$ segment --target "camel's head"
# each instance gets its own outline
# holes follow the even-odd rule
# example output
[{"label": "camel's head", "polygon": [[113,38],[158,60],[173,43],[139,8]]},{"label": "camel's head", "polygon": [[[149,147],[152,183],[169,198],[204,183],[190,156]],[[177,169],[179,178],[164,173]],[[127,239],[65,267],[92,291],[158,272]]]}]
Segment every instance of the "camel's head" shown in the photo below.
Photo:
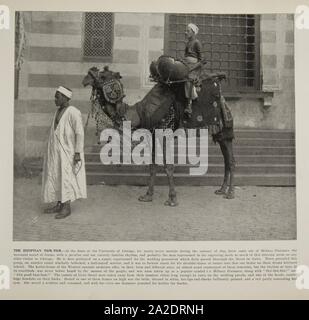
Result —
[{"label": "camel's head", "polygon": [[120,80],[122,78],[119,72],[114,72],[109,70],[108,66],[105,66],[102,72],[97,67],[93,67],[89,69],[87,74],[84,78],[82,82],[84,87],[88,86],[92,86],[92,98],[97,102],[98,102],[101,108],[109,118],[113,121],[116,126],[118,125],[121,119],[121,112],[123,104],[124,93],[123,86]]},{"label": "camel's head", "polygon": [[89,69],[87,74],[84,78],[82,82],[82,83],[84,87],[88,86],[92,86],[92,87],[96,85],[96,81],[98,80],[99,76],[99,69],[97,67],[93,67]]}]

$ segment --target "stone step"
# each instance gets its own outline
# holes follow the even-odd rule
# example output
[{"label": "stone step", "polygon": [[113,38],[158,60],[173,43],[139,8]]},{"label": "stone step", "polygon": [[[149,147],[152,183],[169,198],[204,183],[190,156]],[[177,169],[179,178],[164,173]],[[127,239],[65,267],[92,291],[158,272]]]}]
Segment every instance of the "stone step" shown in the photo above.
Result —
[{"label": "stone step", "polygon": [[[237,168],[243,168],[247,167],[248,170],[253,169],[257,167],[268,170],[277,167],[278,170],[282,170],[286,168],[289,170],[295,170],[295,156],[285,155],[271,156],[273,155],[256,155],[258,156],[250,155],[239,155],[235,157]],[[85,156],[86,166],[87,170],[95,171],[97,167],[101,170],[106,170],[111,171],[115,169],[125,171],[130,170],[137,171],[144,170],[145,165],[125,164],[120,164],[104,165],[100,160],[100,155],[97,153],[86,153]],[[217,166],[221,168],[224,163],[222,155],[211,155],[208,159],[209,167]],[[26,166],[31,169],[37,171],[42,171],[42,159],[37,159],[32,161],[27,161]],[[178,164],[176,156],[175,166],[192,167],[192,166],[188,160],[186,164]]]},{"label": "stone step", "polygon": [[[286,147],[294,147],[295,145],[295,140],[293,139],[280,139],[260,138],[235,138],[233,142],[234,146],[263,146],[268,147],[266,146]],[[200,143],[199,139],[198,137],[196,142],[190,142],[189,147],[191,146],[196,147],[194,146],[200,147]],[[212,146],[215,145],[213,141],[209,137],[208,142],[208,146]],[[102,146],[106,143],[103,143],[100,145],[95,144],[94,147],[102,148]],[[177,146],[178,144],[176,140],[174,146]],[[188,143],[185,142],[184,146],[186,146]],[[132,149],[134,147],[133,143],[132,145]],[[201,147],[203,147],[203,143],[202,145]]]},{"label": "stone step", "polygon": [[279,147],[280,146],[284,147],[285,146],[295,146],[295,139],[281,139],[259,138],[239,138],[235,137],[237,138],[233,141],[235,146],[275,146]]},{"label": "stone step", "polygon": [[[252,185],[295,186],[295,165],[288,165],[282,166],[278,165],[272,166],[239,165],[238,163],[236,174],[235,173],[236,184],[241,185]],[[125,169],[118,166],[104,166],[100,164],[94,167],[105,168],[105,172],[101,170],[93,171],[89,168],[89,164],[87,162],[87,184],[99,184],[103,182],[110,185],[124,184],[125,185],[146,185],[149,177],[148,168],[144,167],[145,172],[134,172],[138,166],[131,166],[131,170],[128,172],[121,172]],[[218,185],[222,182],[223,176],[223,164],[215,166],[209,166],[209,170],[205,176],[192,176],[182,171],[184,167],[188,170],[189,166],[176,166],[175,181],[177,185]],[[42,169],[42,163],[37,161],[25,164],[27,168],[34,174],[38,174]],[[166,175],[163,171],[163,167],[159,167],[159,171],[157,177],[158,184],[166,184]],[[281,172],[283,169],[287,169],[287,172]],[[116,168],[117,168],[116,172],[111,171]]]},{"label": "stone step", "polygon": [[[271,155],[235,155],[236,162],[239,164],[256,164],[260,163],[264,164],[290,164],[295,165],[295,156],[293,155],[275,155],[277,156]],[[208,160],[209,164],[219,164],[223,163],[223,156],[219,154],[217,155],[213,155],[209,154]],[[100,154],[98,153],[86,153],[85,156],[85,161],[88,162],[100,162]]]},{"label": "stone step", "polygon": [[[137,175],[129,173],[125,174],[121,173],[115,174],[108,174],[93,172],[87,172],[87,184],[125,185],[147,186],[149,175],[146,173],[142,173]],[[235,175],[235,185],[269,186],[295,186],[295,175],[291,174],[253,174],[249,175]],[[176,186],[184,185],[189,186],[199,185],[210,186],[218,186],[222,183],[223,177],[222,175],[214,174],[206,174],[206,176],[196,176],[194,177],[184,174],[175,173],[174,177]],[[166,185],[168,184],[166,175],[162,173],[158,173],[156,178],[155,185]]]},{"label": "stone step", "polygon": [[[238,174],[281,174],[295,174],[295,165],[283,164],[238,164],[236,169]],[[130,173],[134,174],[147,173],[149,170],[149,166],[147,165],[123,164],[119,165],[104,165],[99,162],[86,162],[86,172],[109,173],[107,174],[124,173],[122,174]],[[212,174],[222,174],[224,171],[224,164],[209,164],[208,166],[207,173]],[[175,173],[189,174],[191,168],[197,167],[199,166],[187,164],[189,165],[175,165]],[[161,164],[158,168],[158,173],[164,173],[164,168]]]},{"label": "stone step", "polygon": [[[234,156],[241,155],[295,155],[295,147],[293,146],[244,146],[234,145]],[[208,155],[216,155],[221,154],[221,151],[219,145],[214,145],[212,144],[208,146]],[[99,145],[93,145],[95,146],[85,148],[85,153],[99,153],[103,147]],[[175,148],[175,155],[177,152],[177,148]],[[197,152],[200,149],[196,148]],[[195,148],[190,147],[191,150]]]},{"label": "stone step", "polygon": [[[236,139],[254,138],[267,139],[291,139],[295,140],[295,131],[291,130],[279,130],[267,129],[263,129],[237,128],[239,129],[234,129]],[[87,136],[95,136],[95,127],[90,127],[90,125],[87,129]]]},{"label": "stone step", "polygon": [[279,139],[294,139],[295,141],[295,132],[291,130],[282,130],[262,129],[236,129],[234,130],[236,138],[258,138]]}]

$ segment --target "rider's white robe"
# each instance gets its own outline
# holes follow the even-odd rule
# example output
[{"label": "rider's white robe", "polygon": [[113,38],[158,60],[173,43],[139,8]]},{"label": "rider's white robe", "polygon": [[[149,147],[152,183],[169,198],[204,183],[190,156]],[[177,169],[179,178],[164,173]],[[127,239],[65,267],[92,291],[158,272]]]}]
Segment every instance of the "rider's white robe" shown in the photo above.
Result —
[{"label": "rider's white robe", "polygon": [[[46,152],[44,158],[42,185],[42,199],[45,203],[58,201],[65,202],[69,200],[73,201],[79,198],[87,198],[86,185],[85,163],[83,150],[84,138],[84,133],[81,112],[73,106],[69,106],[64,112],[55,130],[54,125],[56,114],[54,116],[51,127]],[[73,161],[75,152],[79,152],[81,157],[81,162],[74,166]]]}]

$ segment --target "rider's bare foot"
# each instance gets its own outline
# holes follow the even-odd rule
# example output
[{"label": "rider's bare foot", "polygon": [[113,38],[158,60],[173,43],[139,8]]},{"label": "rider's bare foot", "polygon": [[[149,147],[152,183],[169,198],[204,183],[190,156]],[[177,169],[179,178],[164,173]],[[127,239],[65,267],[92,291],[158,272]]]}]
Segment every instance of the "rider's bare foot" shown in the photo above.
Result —
[{"label": "rider's bare foot", "polygon": [[189,119],[192,117],[192,111],[189,111],[189,112],[185,110],[185,116],[188,120]]},{"label": "rider's bare foot", "polygon": [[191,117],[192,113],[192,101],[190,100],[184,110],[184,113],[189,117]]}]

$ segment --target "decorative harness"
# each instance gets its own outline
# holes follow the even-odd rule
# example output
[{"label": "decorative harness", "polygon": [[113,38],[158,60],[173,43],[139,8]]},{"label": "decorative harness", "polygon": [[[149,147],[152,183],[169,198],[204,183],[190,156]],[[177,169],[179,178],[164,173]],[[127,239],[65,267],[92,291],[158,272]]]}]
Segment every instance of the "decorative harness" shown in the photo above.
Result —
[{"label": "decorative harness", "polygon": [[[89,123],[90,114],[96,121],[96,135],[99,136],[100,129],[104,126],[110,126],[113,124],[119,126],[121,122],[126,120],[125,115],[127,109],[126,104],[122,103],[122,99],[125,97],[122,84],[121,84],[120,80],[110,75],[115,75],[107,69],[103,72],[100,72],[97,68],[88,70],[88,75],[92,78],[93,82],[92,86],[92,90],[90,98],[91,104],[92,106],[88,114],[85,126],[85,131]],[[101,101],[105,101],[110,104],[113,105],[117,108],[120,106],[125,109],[120,114],[119,111],[120,107],[117,111],[116,109],[115,115],[108,115],[106,108],[106,104]],[[106,72],[110,76],[104,79],[104,72]],[[100,77],[100,73],[102,73],[102,77]]]}]

